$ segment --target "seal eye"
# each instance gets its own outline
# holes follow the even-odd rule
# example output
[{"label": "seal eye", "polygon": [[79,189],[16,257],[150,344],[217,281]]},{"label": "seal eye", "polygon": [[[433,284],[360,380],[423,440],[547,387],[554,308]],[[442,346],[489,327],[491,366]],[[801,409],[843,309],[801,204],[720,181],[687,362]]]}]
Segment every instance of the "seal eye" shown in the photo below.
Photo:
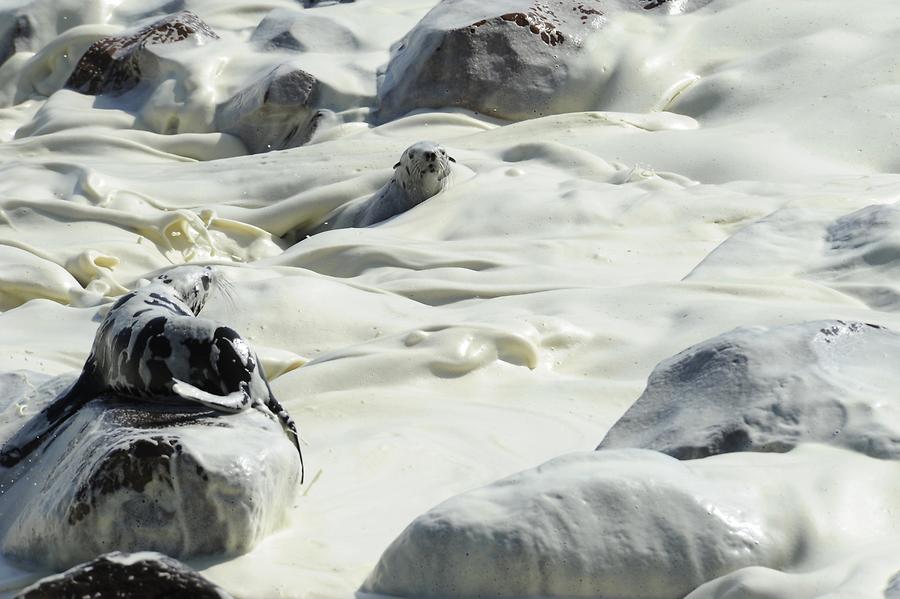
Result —
[{"label": "seal eye", "polygon": [[392,168],[396,169],[398,167],[401,165],[401,162],[398,161]]},{"label": "seal eye", "polygon": [[414,154],[413,152],[409,152],[408,154],[408,158],[411,160],[414,159]]},{"label": "seal eye", "polygon": [[448,158],[451,162],[455,163],[457,162],[455,158],[451,156],[448,156]]}]

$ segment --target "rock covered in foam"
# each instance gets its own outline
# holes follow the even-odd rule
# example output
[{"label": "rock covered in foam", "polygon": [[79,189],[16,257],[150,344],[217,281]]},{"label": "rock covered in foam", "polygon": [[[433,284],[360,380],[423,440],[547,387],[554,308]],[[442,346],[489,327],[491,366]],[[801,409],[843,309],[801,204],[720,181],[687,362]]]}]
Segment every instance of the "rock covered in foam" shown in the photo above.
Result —
[{"label": "rock covered in foam", "polygon": [[598,449],[636,447],[656,450],[684,460],[735,451],[787,451],[802,442],[818,442],[841,446],[880,458],[900,459],[900,405],[896,389],[900,388],[900,374],[894,366],[900,356],[900,335],[883,328],[858,322],[820,321],[771,328],[759,327],[737,329],[697,344],[659,364],[650,376],[644,393],[606,435]]},{"label": "rock covered in foam", "polygon": [[4,64],[15,52],[33,50],[32,41],[34,33],[34,26],[29,15],[16,11],[7,11],[0,14],[0,65]]},{"label": "rock covered in foam", "polygon": [[33,456],[15,468],[1,473],[0,524],[3,552],[18,559],[53,567],[67,567],[112,550],[156,550],[179,558],[215,554],[238,554],[250,550],[261,538],[279,526],[292,502],[300,471],[299,456],[277,423],[256,409],[225,417],[183,408],[130,401],[105,396],[90,402],[67,421]]},{"label": "rock covered in foam", "polygon": [[167,556],[153,552],[129,553],[113,552],[74,567],[61,574],[47,577],[22,590],[16,599],[50,599],[62,597],[140,597],[146,599],[226,599],[230,597],[225,591],[212,583],[184,564]]},{"label": "rock covered in foam", "polygon": [[363,590],[405,597],[615,597],[619,599],[679,599],[698,586],[745,565],[781,566],[790,562],[793,531],[770,526],[753,493],[732,493],[729,486],[699,470],[697,462],[681,462],[653,451],[628,450],[571,454],[446,501],[413,521],[385,552],[364,585]]},{"label": "rock covered in foam", "polygon": [[333,52],[359,48],[360,42],[352,31],[332,19],[322,17],[303,11],[284,9],[274,9],[262,20],[251,36],[250,41],[257,43],[268,49],[282,49],[309,52]]},{"label": "rock covered in foam", "polygon": [[[82,0],[6,0],[0,4],[0,66],[16,52],[34,52],[50,43],[62,33],[79,25],[101,23],[109,20],[111,7],[106,3],[86,3]],[[148,0],[152,2],[160,0]]]},{"label": "rock covered in foam", "polygon": [[[835,289],[861,299],[872,309],[894,311],[900,309],[900,289],[894,275],[900,265],[900,205],[872,205],[842,216],[828,223],[824,230],[825,250],[818,261],[804,273],[806,277],[820,281]],[[816,243],[815,248],[821,250],[821,243]],[[821,237],[811,241],[820,242]]]},{"label": "rock covered in foam", "polygon": [[522,120],[551,114],[597,109],[604,82],[609,78],[601,61],[592,60],[585,47],[586,39],[595,34],[620,11],[679,13],[702,4],[676,0],[499,0],[488,3],[481,0],[442,0],[395,47],[378,89],[378,113],[381,120],[389,120],[418,108],[460,107],[507,120]]},{"label": "rock covered in foam", "polygon": [[646,0],[641,3],[643,8],[647,10],[652,10],[657,9],[671,15],[678,15],[697,10],[710,3],[713,0]]},{"label": "rock covered in foam", "polygon": [[[387,549],[361,590],[405,598],[546,597],[614,597],[618,599],[681,599],[718,578],[717,593],[695,595],[706,599],[822,597],[830,590],[847,590],[848,547],[856,560],[863,551],[893,561],[900,525],[893,509],[900,497],[900,462],[876,459],[846,449],[807,443],[787,453],[741,452],[683,462],[650,450],[624,449],[570,454],[446,501],[414,520]],[[765,587],[728,584],[728,575],[742,572],[760,582],[760,572],[774,573],[783,583],[783,594],[741,593],[742,589]],[[882,587],[895,570],[886,562],[867,576],[869,590],[876,575]],[[799,580],[782,572],[822,571],[813,581]],[[806,593],[810,582],[816,582],[817,593]]]},{"label": "rock covered in foam", "polygon": [[812,280],[861,299],[873,309],[894,311],[900,306],[900,291],[893,283],[893,274],[900,264],[900,207],[896,204],[874,204],[849,212],[844,208],[833,210],[789,205],[753,222],[732,235],[707,256],[686,278],[693,281],[726,280],[782,279],[792,277]]},{"label": "rock covered in foam", "polygon": [[202,43],[219,37],[203,20],[189,10],[167,16],[141,28],[120,35],[104,38],[92,44],[80,59],[64,87],[87,94],[119,94],[130,90],[143,80],[153,78],[158,70],[157,59],[149,49],[155,45],[168,44],[185,40],[192,40],[197,43]]},{"label": "rock covered in foam", "polygon": [[303,4],[305,8],[313,8],[319,6],[326,6],[336,4],[341,4],[352,3],[356,0],[303,0]]},{"label": "rock covered in foam", "polygon": [[320,84],[316,78],[298,67],[285,64],[276,67],[263,77],[247,86],[217,108],[214,125],[220,131],[232,134],[240,138],[252,153],[258,153],[295,147],[301,145],[310,139],[320,121],[328,112],[315,110],[320,101]]},{"label": "rock covered in foam", "polygon": [[807,569],[786,572],[760,567],[743,568],[701,586],[689,594],[685,599],[860,599],[900,599],[900,564],[897,559],[897,543],[879,543],[854,552],[844,559]]}]

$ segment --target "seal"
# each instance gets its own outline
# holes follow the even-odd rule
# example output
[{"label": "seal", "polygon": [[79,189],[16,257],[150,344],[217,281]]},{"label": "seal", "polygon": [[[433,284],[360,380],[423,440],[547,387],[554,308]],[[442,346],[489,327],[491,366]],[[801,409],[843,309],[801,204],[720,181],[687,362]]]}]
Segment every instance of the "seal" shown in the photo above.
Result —
[{"label": "seal", "polygon": [[68,390],[46,407],[8,442],[0,452],[0,465],[11,468],[28,455],[51,433],[80,408],[101,393],[110,392],[152,401],[194,403],[219,412],[236,413],[252,407],[281,422],[282,427],[301,455],[301,484],[303,480],[303,463],[296,424],[274,396],[257,357],[243,338],[233,329],[198,315],[206,303],[212,288],[223,288],[224,280],[209,266],[185,265],[169,270],[152,280],[150,284],[119,298],[111,308],[97,330],[91,352],[78,379]]},{"label": "seal", "polygon": [[410,209],[440,192],[447,186],[451,172],[450,163],[457,161],[450,156],[442,145],[428,141],[422,141],[408,147],[394,166],[394,173],[390,181],[369,198],[361,202],[352,202],[333,211],[325,218],[323,223],[314,229],[311,234],[334,229],[364,227],[380,222]]}]

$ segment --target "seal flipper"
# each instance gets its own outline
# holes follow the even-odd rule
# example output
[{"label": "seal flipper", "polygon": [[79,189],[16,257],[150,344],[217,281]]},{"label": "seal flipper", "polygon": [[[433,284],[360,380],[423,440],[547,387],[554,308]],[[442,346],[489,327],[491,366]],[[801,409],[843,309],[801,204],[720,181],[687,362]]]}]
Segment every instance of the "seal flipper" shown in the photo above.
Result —
[{"label": "seal flipper", "polygon": [[296,448],[300,457],[301,467],[301,485],[304,481],[304,468],[302,452],[300,448],[299,437],[299,433],[296,424],[281,404],[277,400],[269,388],[268,398],[265,402],[266,407],[281,421],[282,427]]},{"label": "seal flipper", "polygon": [[38,413],[6,442],[0,450],[0,466],[12,468],[31,453],[46,440],[53,441],[47,437],[78,410],[95,397],[101,391],[94,377],[95,365],[93,358],[89,356],[81,375],[69,389]]},{"label": "seal flipper", "polygon": [[198,403],[213,410],[229,413],[238,413],[247,408],[250,404],[250,398],[248,394],[242,390],[233,392],[225,396],[217,395],[204,391],[190,384],[173,378],[174,383],[172,389],[174,394],[186,400]]}]

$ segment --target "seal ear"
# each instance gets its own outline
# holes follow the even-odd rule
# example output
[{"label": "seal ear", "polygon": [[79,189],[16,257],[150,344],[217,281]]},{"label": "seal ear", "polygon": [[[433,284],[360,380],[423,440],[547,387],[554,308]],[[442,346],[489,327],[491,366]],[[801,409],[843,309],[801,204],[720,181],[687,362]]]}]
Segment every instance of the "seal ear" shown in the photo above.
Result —
[{"label": "seal ear", "polygon": [[401,165],[401,162],[399,161],[391,168],[395,169]]},{"label": "seal ear", "polygon": [[216,395],[202,390],[190,384],[173,378],[173,383],[172,392],[176,395],[186,400],[196,402],[208,408],[227,413],[237,413],[248,407],[250,403],[250,397],[243,391],[237,391],[224,396]]},{"label": "seal ear", "polygon": [[456,159],[451,156],[448,155],[448,159],[452,162],[455,163],[457,162]]}]

